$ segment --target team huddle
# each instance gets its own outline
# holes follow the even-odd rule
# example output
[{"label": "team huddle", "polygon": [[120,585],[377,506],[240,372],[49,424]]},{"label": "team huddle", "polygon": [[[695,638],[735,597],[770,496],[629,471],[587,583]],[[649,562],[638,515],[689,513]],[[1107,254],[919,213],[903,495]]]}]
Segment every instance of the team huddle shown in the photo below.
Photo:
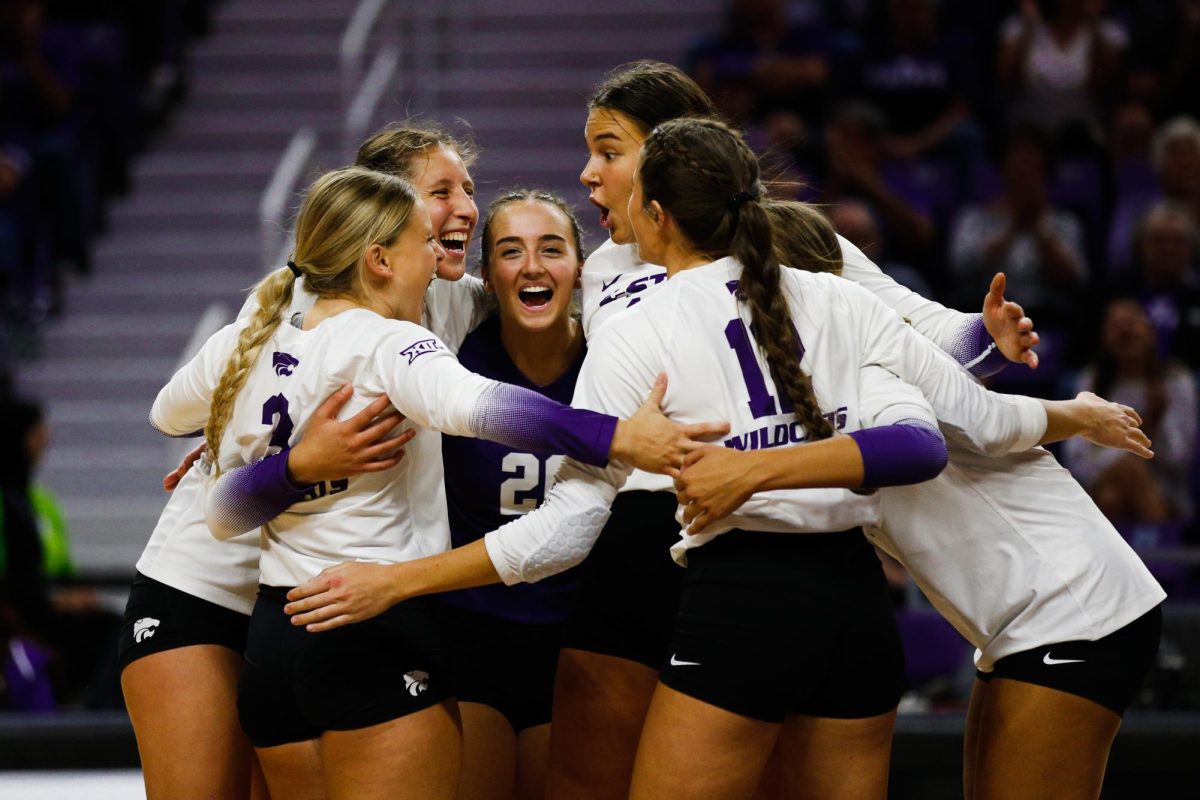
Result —
[{"label": "team huddle", "polygon": [[164,435],[205,435],[205,453],[168,478],[174,491],[138,564],[121,635],[122,681],[151,798],[885,798],[896,709],[905,686],[902,644],[876,547],[898,560],[940,613],[978,650],[963,756],[965,798],[1098,798],[1111,742],[1157,651],[1164,591],[1067,471],[1040,445],[1076,436],[1151,458],[1136,410],[1085,393],[1067,402],[994,394],[978,381],[1011,360],[1031,362],[1038,337],[997,276],[978,315],[949,310],[893,282],[810,205],[769,198],[756,156],[689,77],[665,63],[639,62],[615,69],[593,92],[585,122],[588,159],[581,176],[609,238],[589,256],[570,204],[540,190],[514,189],[492,202],[481,225],[479,278],[465,272],[477,221],[470,146],[430,125],[392,125],[363,142],[354,165],[318,177],[302,201],[292,259],[261,281],[236,321],[214,335],[157,395],[149,419]]}]

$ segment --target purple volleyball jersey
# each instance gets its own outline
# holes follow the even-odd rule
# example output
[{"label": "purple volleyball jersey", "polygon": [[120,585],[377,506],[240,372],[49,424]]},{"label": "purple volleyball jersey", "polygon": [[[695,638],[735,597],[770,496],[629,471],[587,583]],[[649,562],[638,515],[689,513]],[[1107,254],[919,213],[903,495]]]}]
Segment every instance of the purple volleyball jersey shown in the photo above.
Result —
[{"label": "purple volleyball jersey", "polygon": [[[452,544],[455,548],[476,540],[540,505],[562,456],[553,454],[525,452],[483,439],[446,435],[442,437],[446,495]],[[567,617],[575,586],[572,570],[532,584],[494,585],[442,594],[442,599],[450,604],[514,621],[537,624],[561,622]],[[517,368],[502,343],[498,318],[490,318],[468,335],[457,355],[461,364],[479,375],[532,390],[564,404],[571,403],[578,374],[586,353],[585,347],[564,374],[547,387],[534,384]]]}]

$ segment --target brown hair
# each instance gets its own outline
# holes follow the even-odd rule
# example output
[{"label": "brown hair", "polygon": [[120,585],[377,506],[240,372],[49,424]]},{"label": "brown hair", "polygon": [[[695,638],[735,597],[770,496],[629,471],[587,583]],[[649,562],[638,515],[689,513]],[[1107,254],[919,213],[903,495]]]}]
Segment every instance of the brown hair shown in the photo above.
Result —
[{"label": "brown hair", "polygon": [[712,258],[733,255],[743,266],[737,297],[749,307],[754,337],[766,358],[774,383],[791,399],[796,416],[814,440],[832,437],[833,429],[816,402],[810,377],[800,369],[799,344],[788,306],[780,287],[780,266],[774,255],[771,223],[764,207],[757,159],[738,133],[719,121],[708,119],[679,119],[660,124],[643,144],[638,170],[645,202],[656,201],[665,209],[693,249]]},{"label": "brown hair", "polygon": [[[302,205],[296,224],[296,244],[292,261],[303,276],[307,289],[319,297],[349,296],[361,291],[363,255],[372,244],[390,245],[412,219],[412,211],[420,202],[411,184],[398,177],[354,166],[324,174],[312,184]],[[213,395],[204,435],[219,476],[220,443],[237,397],[261,351],[281,323],[283,314],[290,305],[297,277],[288,266],[269,273],[255,288],[257,308],[240,334],[234,352],[230,355]]]},{"label": "brown hair", "polygon": [[571,228],[571,238],[575,248],[576,254],[581,262],[587,257],[584,250],[582,229],[572,207],[564,199],[548,191],[521,187],[514,187],[506,190],[491,203],[483,220],[481,240],[480,270],[490,269],[490,248],[492,244],[493,227],[497,214],[507,206],[514,203],[526,201],[543,203],[552,206],[564,214],[568,220]]},{"label": "brown hair", "polygon": [[842,253],[835,229],[830,221],[818,207],[804,202],[786,200],[768,200],[762,204],[772,227],[774,260],[779,264],[812,272],[826,272],[840,276],[843,266]]},{"label": "brown hair", "polygon": [[474,163],[478,154],[476,146],[469,139],[454,136],[435,123],[426,121],[394,123],[376,132],[360,145],[356,158],[355,166],[412,180],[415,160],[432,149],[441,146],[454,151],[468,168]]},{"label": "brown hair", "polygon": [[596,88],[588,102],[589,111],[602,108],[620,112],[640,126],[644,135],[663,122],[681,117],[705,117],[716,118],[720,115],[711,100],[696,82],[677,67],[666,63],[650,60],[640,60],[615,67]]}]

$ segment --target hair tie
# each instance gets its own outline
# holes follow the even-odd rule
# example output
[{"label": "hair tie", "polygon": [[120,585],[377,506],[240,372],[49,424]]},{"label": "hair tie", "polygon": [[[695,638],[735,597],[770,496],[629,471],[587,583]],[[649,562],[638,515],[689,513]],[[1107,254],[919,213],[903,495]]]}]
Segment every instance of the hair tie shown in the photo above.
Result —
[{"label": "hair tie", "polygon": [[730,210],[736,211],[745,203],[756,199],[756,196],[747,191],[740,191],[730,200],[728,206]]},{"label": "hair tie", "polygon": [[290,270],[295,278],[298,279],[302,277],[302,273],[300,269],[292,260],[287,260],[287,266]]}]

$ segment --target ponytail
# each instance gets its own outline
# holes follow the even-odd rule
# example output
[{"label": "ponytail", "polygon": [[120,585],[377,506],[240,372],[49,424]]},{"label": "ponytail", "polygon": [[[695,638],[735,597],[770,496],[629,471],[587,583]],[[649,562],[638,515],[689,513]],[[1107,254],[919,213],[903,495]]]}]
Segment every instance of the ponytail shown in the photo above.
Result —
[{"label": "ponytail", "polygon": [[219,460],[222,435],[231,416],[236,397],[244,384],[263,347],[280,325],[284,311],[290,306],[297,277],[290,265],[267,275],[256,287],[256,299],[258,307],[247,326],[240,333],[235,350],[229,359],[215,389],[210,408],[210,415],[204,430],[206,442],[218,477],[220,473]]},{"label": "ponytail", "polygon": [[704,119],[678,119],[658,125],[644,143],[638,170],[646,203],[656,200],[671,216],[691,247],[713,259],[731,254],[743,267],[738,296],[750,311],[752,333],[766,359],[773,381],[791,400],[796,416],[813,440],[832,437],[834,429],[817,404],[810,377],[800,367],[800,346],[780,284],[780,266],[774,255],[772,227],[764,207],[757,160],[739,134],[719,121]]}]

